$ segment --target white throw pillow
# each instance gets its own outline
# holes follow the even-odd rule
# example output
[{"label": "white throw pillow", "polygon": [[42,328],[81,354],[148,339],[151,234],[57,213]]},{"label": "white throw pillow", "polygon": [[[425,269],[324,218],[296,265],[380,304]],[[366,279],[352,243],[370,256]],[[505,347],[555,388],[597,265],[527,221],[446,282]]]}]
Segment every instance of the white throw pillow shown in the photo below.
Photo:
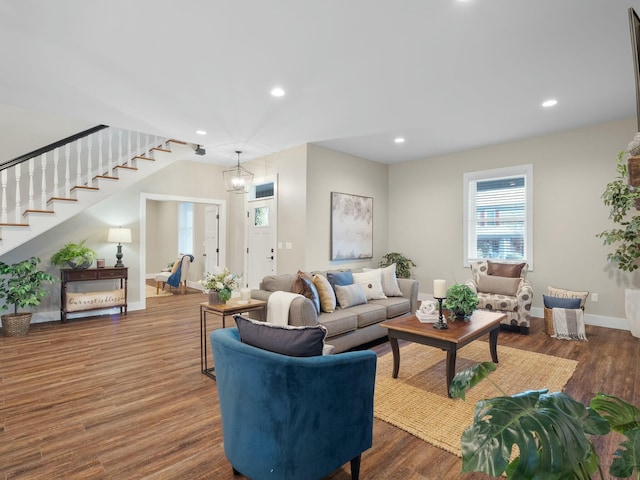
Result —
[{"label": "white throw pillow", "polygon": [[[394,296],[403,296],[403,295],[398,285],[396,275],[396,264],[394,263],[386,267],[378,269],[382,272],[381,273],[382,285],[384,293],[387,297]],[[368,268],[363,268],[363,271],[367,272],[373,270]]]},{"label": "white throw pillow", "polygon": [[335,291],[338,302],[341,308],[347,308],[349,307],[368,303],[362,287],[358,284],[341,286],[337,284],[335,287]]},{"label": "white throw pillow", "polygon": [[374,269],[376,270],[371,270],[361,273],[353,273],[354,283],[359,284],[363,289],[367,300],[382,299],[386,299],[382,285],[381,269]]}]

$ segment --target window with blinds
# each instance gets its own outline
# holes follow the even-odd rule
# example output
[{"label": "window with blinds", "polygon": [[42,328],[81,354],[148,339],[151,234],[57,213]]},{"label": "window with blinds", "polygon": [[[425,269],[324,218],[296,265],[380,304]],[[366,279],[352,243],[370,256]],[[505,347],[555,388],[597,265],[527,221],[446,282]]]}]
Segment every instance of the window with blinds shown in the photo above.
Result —
[{"label": "window with blinds", "polygon": [[471,261],[481,260],[526,261],[531,269],[533,264],[532,243],[532,165],[519,166],[464,174],[465,202],[464,212],[465,242],[464,263],[467,267]]}]

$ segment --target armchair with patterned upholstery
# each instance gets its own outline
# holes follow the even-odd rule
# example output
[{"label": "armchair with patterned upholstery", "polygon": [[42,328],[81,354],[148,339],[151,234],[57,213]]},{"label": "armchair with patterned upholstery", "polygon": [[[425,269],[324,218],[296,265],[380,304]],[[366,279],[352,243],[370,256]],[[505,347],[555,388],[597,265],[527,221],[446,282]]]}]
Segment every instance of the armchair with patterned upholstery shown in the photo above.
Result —
[{"label": "armchair with patterned upholstery", "polygon": [[465,283],[478,295],[478,309],[494,311],[506,314],[506,319],[502,321],[501,328],[507,330],[518,331],[528,335],[530,326],[530,312],[533,300],[533,293],[531,284],[526,280],[526,276],[528,267],[526,263],[515,264],[511,263],[500,263],[488,261],[471,262],[471,270],[472,278]]},{"label": "armchair with patterned upholstery", "polygon": [[158,294],[160,289],[163,289],[167,283],[171,286],[178,288],[183,293],[187,293],[187,281],[191,264],[194,259],[193,255],[187,254],[180,254],[174,263],[171,270],[161,272],[154,277],[156,284],[156,294]]}]

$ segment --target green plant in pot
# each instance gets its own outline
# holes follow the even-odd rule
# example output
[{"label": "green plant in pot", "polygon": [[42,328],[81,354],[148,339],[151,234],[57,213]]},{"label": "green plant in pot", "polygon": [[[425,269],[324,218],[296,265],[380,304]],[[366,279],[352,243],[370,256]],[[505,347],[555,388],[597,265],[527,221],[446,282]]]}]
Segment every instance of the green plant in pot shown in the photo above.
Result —
[{"label": "green plant in pot", "polygon": [[392,252],[384,255],[379,263],[379,267],[386,267],[395,263],[396,265],[396,278],[411,278],[411,268],[417,266],[414,262],[406,257],[400,253]]},{"label": "green plant in pot", "polygon": [[[629,153],[636,154],[640,153],[638,133],[628,148],[628,152],[619,152],[617,159],[617,169],[618,175],[615,180],[608,183],[602,196],[603,203],[610,208],[609,217],[616,226],[611,229],[601,232],[597,236],[603,239],[605,245],[615,245],[615,250],[607,255],[608,260],[619,269],[624,272],[633,272],[640,267],[640,215],[637,210],[640,203],[640,188],[630,185],[629,178],[630,167],[633,163],[638,161],[640,157],[629,157]],[[634,288],[625,288],[625,309],[631,332],[634,336],[640,338],[640,313],[636,307],[640,300],[640,289]]]},{"label": "green plant in pot", "polygon": [[[598,393],[587,406],[561,392],[550,393],[546,390],[532,390],[508,396],[494,383],[503,396],[477,401],[472,425],[465,430],[461,438],[463,472],[483,472],[496,477],[505,474],[508,479],[567,479],[588,480],[597,472],[600,479],[611,478],[605,477],[596,448],[591,440],[592,436],[602,436],[614,431],[622,434],[626,437],[614,454],[614,458],[609,471],[610,475],[620,478],[640,478],[640,409],[617,397]],[[464,399],[465,391],[487,377],[497,367],[492,362],[485,362],[458,372],[452,382],[450,390],[452,397]],[[512,450],[515,444],[518,448],[518,454],[514,456]]]},{"label": "green plant in pot", "polygon": [[447,291],[445,300],[443,304],[443,308],[452,312],[450,320],[455,322],[455,319],[468,319],[476,309],[478,304],[478,297],[474,290],[464,284],[453,284]]},{"label": "green plant in pot", "polygon": [[69,242],[51,257],[51,264],[62,267],[79,268],[89,268],[93,262],[97,257],[97,253],[92,249],[85,245],[86,239],[78,243]]},{"label": "green plant in pot", "polygon": [[1,308],[5,310],[13,306],[13,313],[2,315],[3,335],[8,336],[21,336],[27,334],[32,316],[32,312],[19,312],[18,309],[39,305],[42,299],[48,294],[48,290],[43,286],[43,282],[53,282],[58,279],[46,272],[38,270],[39,257],[30,257],[32,258],[10,265],[0,261],[0,300],[5,300]]}]

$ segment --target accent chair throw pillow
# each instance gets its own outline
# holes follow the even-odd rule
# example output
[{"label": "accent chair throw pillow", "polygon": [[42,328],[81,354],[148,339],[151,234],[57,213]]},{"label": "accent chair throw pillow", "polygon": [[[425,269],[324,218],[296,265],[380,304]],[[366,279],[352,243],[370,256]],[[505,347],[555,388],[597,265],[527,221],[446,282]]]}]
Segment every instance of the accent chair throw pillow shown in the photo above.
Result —
[{"label": "accent chair throw pillow", "polygon": [[302,327],[286,325],[276,325],[247,318],[240,315],[234,316],[242,342],[264,350],[295,357],[304,357],[319,356],[323,354],[324,341],[327,334],[326,327],[319,325]]}]

